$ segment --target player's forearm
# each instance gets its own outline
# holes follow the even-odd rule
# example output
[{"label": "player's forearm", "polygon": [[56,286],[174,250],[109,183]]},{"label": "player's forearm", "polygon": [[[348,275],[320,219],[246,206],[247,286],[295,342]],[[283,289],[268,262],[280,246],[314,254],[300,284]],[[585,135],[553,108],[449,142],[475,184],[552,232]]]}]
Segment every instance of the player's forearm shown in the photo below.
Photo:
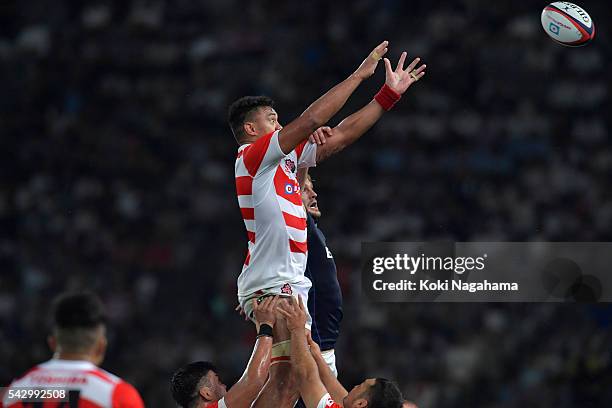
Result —
[{"label": "player's forearm", "polygon": [[300,389],[301,389],[303,384],[313,377],[317,375],[318,371],[317,365],[309,350],[304,329],[299,329],[291,331],[291,357],[293,365],[297,378]]},{"label": "player's forearm", "polygon": [[271,354],[273,337],[263,336],[257,339],[254,349],[245,371],[240,381],[244,381],[255,387],[262,387],[267,379],[271,362]]},{"label": "player's forearm", "polygon": [[327,363],[320,354],[313,354],[313,357],[316,363],[318,370],[319,376],[323,384],[332,397],[336,401],[342,401],[347,394],[348,396],[348,392],[337,379],[334,375]]},{"label": "player's forearm", "polygon": [[377,101],[373,100],[358,111],[344,119],[334,130],[338,130],[338,132],[342,138],[340,144],[342,148],[347,146],[353,143],[373,126],[381,117],[385,111]]},{"label": "player's forearm", "polygon": [[316,124],[314,130],[328,122],[344,105],[348,99],[361,83],[363,81],[357,75],[353,74],[327,92],[307,108],[305,112],[311,117]]},{"label": "player's forearm", "polygon": [[327,141],[327,143],[322,145],[317,148],[317,154],[316,161],[320,162],[337,153],[360,138],[366,132],[380,119],[385,110],[381,107],[379,103],[373,100],[361,109],[346,118],[337,126],[332,131],[332,135]]},{"label": "player's forearm", "polygon": [[300,117],[290,123],[280,131],[279,142],[282,151],[287,154],[298,146],[302,142],[308,138],[312,132],[330,120],[343,106],[354,91],[363,80],[354,74],[334,87],[318,99],[307,108]]},{"label": "player's forearm", "polygon": [[243,408],[250,407],[253,401],[257,396],[263,387],[267,379],[269,371],[271,357],[272,337],[263,336],[257,339],[254,349],[245,371],[239,381],[233,386],[230,389],[225,396],[225,401],[228,407]]}]

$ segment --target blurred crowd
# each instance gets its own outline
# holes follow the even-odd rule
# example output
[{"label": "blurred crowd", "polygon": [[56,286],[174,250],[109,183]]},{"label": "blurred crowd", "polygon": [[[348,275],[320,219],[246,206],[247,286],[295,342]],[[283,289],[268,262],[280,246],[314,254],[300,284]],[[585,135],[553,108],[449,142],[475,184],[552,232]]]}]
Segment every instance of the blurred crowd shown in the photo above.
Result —
[{"label": "blurred crowd", "polygon": [[[110,316],[110,346],[104,367],[134,383],[150,408],[172,406],[168,390],[169,375],[180,365],[196,359],[214,360],[228,383],[239,377],[251,351],[255,330],[235,313],[236,280],[246,253],[246,236],[236,201],[233,168],[237,146],[226,123],[226,106],[242,94],[267,94],[276,100],[281,123],[289,122],[329,88],[352,72],[378,42],[389,39],[392,62],[405,50],[428,63],[427,76],[407,92],[395,109],[353,146],[312,170],[323,216],[320,223],[337,263],[345,298],[345,318],[337,351],[340,379],[349,387],[368,375],[395,378],[406,396],[422,407],[612,407],[612,307],[603,305],[519,304],[373,304],[363,300],[359,286],[359,258],[361,241],[415,241],[449,239],[463,241],[612,241],[611,69],[612,45],[604,22],[612,20],[612,11],[605,0],[584,3],[599,31],[592,45],[578,49],[563,48],[550,40],[540,26],[541,3],[473,0],[441,2],[382,0],[287,2],[220,0],[114,0],[74,1],[28,0],[0,5],[1,138],[0,235],[0,386],[51,355],[46,345],[49,301],[61,291],[87,287],[103,298]],[[332,124],[369,101],[384,81],[383,68],[361,86]]]}]

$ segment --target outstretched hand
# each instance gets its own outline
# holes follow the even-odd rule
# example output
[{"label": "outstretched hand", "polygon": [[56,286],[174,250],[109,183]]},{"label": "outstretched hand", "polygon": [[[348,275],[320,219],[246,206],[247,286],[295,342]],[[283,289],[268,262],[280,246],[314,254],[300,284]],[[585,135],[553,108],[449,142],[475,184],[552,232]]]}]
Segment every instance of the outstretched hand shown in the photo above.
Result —
[{"label": "outstretched hand", "polygon": [[404,52],[401,55],[395,70],[393,70],[389,59],[385,58],[384,59],[386,74],[385,84],[396,92],[401,95],[414,83],[421,79],[425,74],[426,65],[424,64],[416,68],[420,61],[420,58],[415,58],[406,69],[402,68],[408,53]]},{"label": "outstretched hand", "polygon": [[370,54],[366,58],[357,69],[354,74],[354,75],[363,80],[368,78],[373,75],[377,66],[379,60],[385,55],[388,50],[388,41],[384,41],[377,46],[376,46]]},{"label": "outstretched hand", "polygon": [[289,331],[301,330],[305,330],[306,320],[307,322],[307,317],[304,306],[302,301],[301,296],[298,296],[298,300],[296,301],[295,297],[291,297],[291,304],[284,303],[278,305],[278,311],[285,317]]},{"label": "outstretched hand", "polygon": [[246,313],[240,304],[239,304],[235,307],[235,311],[237,311],[242,318],[246,321],[250,320],[249,319]]},{"label": "outstretched hand", "polygon": [[262,299],[261,302],[257,299],[253,299],[253,312],[254,318],[258,325],[267,324],[273,327],[276,321],[276,310],[279,297],[278,295],[274,296],[269,296]]}]

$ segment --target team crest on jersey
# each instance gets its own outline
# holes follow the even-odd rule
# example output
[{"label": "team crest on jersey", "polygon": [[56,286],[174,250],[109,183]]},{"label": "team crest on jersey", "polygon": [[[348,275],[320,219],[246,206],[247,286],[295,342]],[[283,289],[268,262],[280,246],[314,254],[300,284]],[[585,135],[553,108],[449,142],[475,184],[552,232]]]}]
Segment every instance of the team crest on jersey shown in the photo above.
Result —
[{"label": "team crest on jersey", "polygon": [[294,161],[290,158],[286,158],[284,161],[284,167],[287,173],[295,173],[296,171],[296,165]]},{"label": "team crest on jersey", "polygon": [[292,294],[292,290],[291,286],[287,283],[281,287],[281,293],[283,294],[287,294],[291,295]]},{"label": "team crest on jersey", "polygon": [[285,193],[288,194],[299,194],[300,192],[300,188],[298,183],[297,182],[294,182],[290,183],[286,183],[284,189]]}]

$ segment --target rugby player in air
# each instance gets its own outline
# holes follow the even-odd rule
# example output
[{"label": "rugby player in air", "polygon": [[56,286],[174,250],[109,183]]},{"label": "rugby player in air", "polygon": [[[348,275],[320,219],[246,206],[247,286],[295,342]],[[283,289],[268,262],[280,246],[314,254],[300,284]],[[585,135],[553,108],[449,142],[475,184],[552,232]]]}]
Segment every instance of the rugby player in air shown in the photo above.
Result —
[{"label": "rugby player in air", "polygon": [[[299,295],[306,300],[312,283],[304,275],[307,257],[306,213],[302,204],[297,169],[311,167],[354,142],[376,122],[386,110],[390,110],[408,88],[425,74],[425,64],[418,67],[418,57],[404,70],[406,52],[402,53],[395,71],[391,67],[390,61],[385,58],[386,78],[384,85],[371,102],[333,128],[333,136],[324,144],[309,143],[308,138],[313,132],[331,119],[342,107],[357,87],[374,73],[379,60],[387,51],[388,42],[384,41],[376,47],[352,74],[313,103],[297,118],[284,127],[280,125],[273,101],[266,97],[242,97],[229,107],[229,121],[232,132],[239,145],[235,168],[235,178],[239,205],[247,232],[248,250],[238,282],[238,301],[248,318],[252,318],[251,299],[272,295],[293,296]],[[291,383],[289,364],[275,364],[289,361],[289,333],[282,319],[275,327],[270,378],[258,400],[259,406],[291,405],[297,398],[297,391]],[[309,316],[306,328],[311,328]]]},{"label": "rugby player in air", "polygon": [[307,314],[302,300],[299,296],[297,301],[292,297],[291,304],[285,303],[279,306],[280,312],[285,316],[288,328],[291,334],[291,354],[293,370],[297,379],[299,391],[306,408],[401,408],[405,402],[396,384],[384,378],[370,378],[348,391],[340,384],[322,356],[318,346],[306,332],[303,328],[307,319]]},{"label": "rugby player in air", "polygon": [[[107,346],[105,315],[101,301],[92,293],[85,292],[60,295],[54,302],[54,322],[52,332],[48,339],[48,343],[54,354],[52,359],[36,366],[11,384],[2,401],[0,406],[13,408],[32,407],[102,408],[143,408],[144,404],[139,394],[134,387],[120,378],[98,367],[103,361]],[[53,399],[39,399],[35,401],[22,401],[18,398],[11,398],[10,390],[50,390],[55,389],[66,393],[65,398]]]},{"label": "rugby player in air", "polygon": [[242,376],[238,382],[228,390],[219,377],[216,368],[212,363],[201,361],[188,364],[175,372],[171,380],[171,388],[172,396],[180,408],[249,408],[258,396],[267,379],[271,360],[272,338],[272,330],[276,321],[278,296],[264,298],[260,303],[256,299],[252,299],[254,317],[259,332],[252,355]]}]

